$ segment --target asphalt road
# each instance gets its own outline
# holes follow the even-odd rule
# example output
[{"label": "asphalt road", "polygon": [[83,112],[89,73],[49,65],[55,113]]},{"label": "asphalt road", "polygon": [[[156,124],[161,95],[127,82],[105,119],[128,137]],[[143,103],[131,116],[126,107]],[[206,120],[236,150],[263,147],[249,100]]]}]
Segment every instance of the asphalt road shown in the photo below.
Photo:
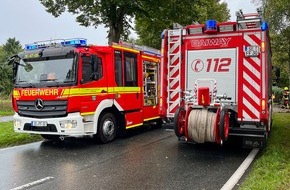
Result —
[{"label": "asphalt road", "polygon": [[149,130],[131,130],[127,137],[119,138],[113,142],[105,145],[95,143],[92,138],[67,139],[61,143],[57,143],[49,141],[45,141],[7,149],[0,149],[0,189],[3,190],[16,188],[22,186],[20,189],[25,189],[25,184],[30,184],[29,189],[106,189],[188,189],[220,189],[226,182],[243,161],[249,153],[250,149],[243,149],[238,146],[224,146],[222,147],[212,144],[197,145],[178,142],[173,132],[163,129]]},{"label": "asphalt road", "polygon": [[0,116],[0,122],[4,122],[13,121],[13,116]]}]

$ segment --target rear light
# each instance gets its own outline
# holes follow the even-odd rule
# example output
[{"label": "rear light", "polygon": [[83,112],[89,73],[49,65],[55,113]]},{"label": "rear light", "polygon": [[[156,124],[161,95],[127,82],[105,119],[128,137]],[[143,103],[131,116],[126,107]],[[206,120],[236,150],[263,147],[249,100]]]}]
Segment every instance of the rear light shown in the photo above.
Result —
[{"label": "rear light", "polygon": [[262,42],[261,45],[261,51],[264,52],[265,50],[265,42]]},{"label": "rear light", "polygon": [[262,107],[262,111],[265,111],[266,105],[265,99],[264,101],[263,99],[261,103]]}]

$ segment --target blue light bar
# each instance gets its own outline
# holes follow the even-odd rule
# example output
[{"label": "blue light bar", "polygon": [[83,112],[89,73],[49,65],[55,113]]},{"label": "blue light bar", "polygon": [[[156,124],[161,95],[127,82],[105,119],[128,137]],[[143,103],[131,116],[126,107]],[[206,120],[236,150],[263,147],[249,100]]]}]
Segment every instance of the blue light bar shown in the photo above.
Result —
[{"label": "blue light bar", "polygon": [[216,20],[208,20],[207,19],[206,24],[205,28],[206,26],[206,30],[216,30],[217,29]]},{"label": "blue light bar", "polygon": [[25,50],[33,50],[38,49],[38,45],[36,44],[28,44],[26,45],[25,46]]},{"label": "blue light bar", "polygon": [[263,21],[261,26],[261,30],[264,31],[268,29],[268,25],[266,21]]},{"label": "blue light bar", "polygon": [[63,41],[65,42],[61,42],[62,45],[67,46],[83,46],[87,45],[87,40],[85,39],[71,39],[67,40]]},{"label": "blue light bar", "polygon": [[25,45],[25,50],[29,51],[31,50],[42,49],[52,47],[72,46],[77,47],[82,46],[86,46],[87,44],[87,40],[83,38],[75,38],[71,39],[61,39],[49,40],[37,42],[32,43],[34,44],[29,44]]}]

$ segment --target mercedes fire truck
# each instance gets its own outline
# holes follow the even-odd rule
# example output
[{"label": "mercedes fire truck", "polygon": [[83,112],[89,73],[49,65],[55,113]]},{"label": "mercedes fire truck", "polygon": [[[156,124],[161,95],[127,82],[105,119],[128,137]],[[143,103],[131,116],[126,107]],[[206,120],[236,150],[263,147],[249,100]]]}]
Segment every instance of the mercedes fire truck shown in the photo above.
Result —
[{"label": "mercedes fire truck", "polygon": [[267,23],[263,20],[261,10],[258,8],[257,13],[249,14],[245,14],[241,11],[237,11],[237,20],[234,22],[218,22],[214,20],[209,20],[204,24],[194,24],[184,27],[176,24],[174,28],[164,30],[162,36],[161,81],[161,101],[160,112],[162,117],[171,119],[174,123],[174,128],[176,136],[188,142],[191,141],[198,143],[211,142],[222,144],[227,140],[229,136],[242,136],[244,147],[264,147],[272,124],[272,71],[271,54],[269,34]]},{"label": "mercedes fire truck", "polygon": [[87,45],[86,39],[79,38],[73,39],[36,42],[25,46],[25,50],[14,57],[13,62],[14,79],[13,102],[13,107],[15,111],[14,120],[14,128],[16,132],[39,134],[48,139],[62,138],[68,136],[74,136],[93,135],[103,143],[111,142],[116,136],[117,131],[140,126],[147,122],[160,123],[159,108],[158,80],[159,76],[160,51],[146,46],[139,46],[125,42],[108,46]]}]

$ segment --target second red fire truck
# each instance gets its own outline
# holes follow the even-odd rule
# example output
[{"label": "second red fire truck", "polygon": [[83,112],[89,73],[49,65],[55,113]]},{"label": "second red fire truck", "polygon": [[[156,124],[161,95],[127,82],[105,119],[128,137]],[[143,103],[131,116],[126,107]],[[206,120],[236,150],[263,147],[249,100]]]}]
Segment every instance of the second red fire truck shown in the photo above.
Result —
[{"label": "second red fire truck", "polygon": [[111,141],[116,137],[117,131],[140,126],[147,122],[160,123],[159,110],[158,84],[160,56],[160,51],[144,46],[138,46],[127,43],[115,44],[111,46],[103,46],[87,45],[86,39],[68,39],[33,43],[25,46],[25,50],[14,57],[13,67],[14,75],[13,106],[15,113],[14,117],[15,121],[13,129],[17,132],[39,134],[48,139],[54,139],[59,137],[70,136],[95,135],[101,142],[106,143]]},{"label": "second red fire truck", "polygon": [[271,54],[269,36],[267,24],[262,18],[260,9],[257,13],[251,14],[245,14],[241,11],[237,12],[237,22],[223,22],[219,23],[214,20],[210,20],[203,24],[194,24],[184,27],[176,25],[177,27],[164,31],[162,36],[161,85],[161,102],[160,111],[162,116],[174,120],[175,132],[177,137],[182,138],[186,141],[193,141],[198,143],[211,142],[215,142],[221,144],[227,140],[229,136],[242,136],[244,147],[264,147],[272,122],[272,73]]}]

